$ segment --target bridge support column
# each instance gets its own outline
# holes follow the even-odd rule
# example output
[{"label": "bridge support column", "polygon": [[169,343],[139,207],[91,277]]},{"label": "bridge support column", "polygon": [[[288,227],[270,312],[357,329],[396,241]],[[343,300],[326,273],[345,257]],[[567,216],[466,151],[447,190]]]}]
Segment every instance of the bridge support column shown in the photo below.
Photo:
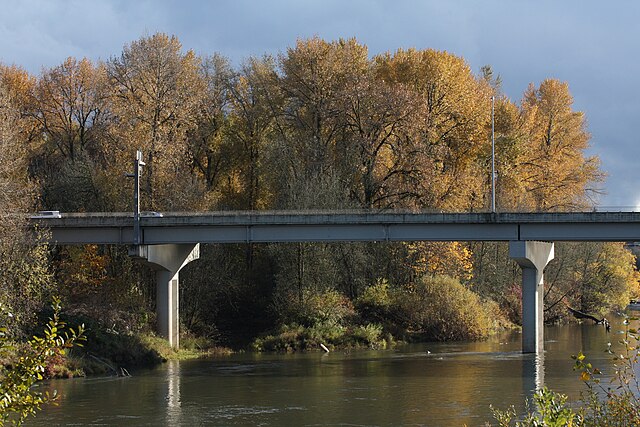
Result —
[{"label": "bridge support column", "polygon": [[167,339],[171,347],[179,349],[179,271],[188,263],[199,258],[199,244],[164,244],[162,245],[143,245],[135,246],[130,249],[130,255],[140,259],[156,271],[156,301],[157,331],[159,335]]},{"label": "bridge support column", "polygon": [[544,295],[543,272],[545,267],[554,257],[554,244],[549,242],[529,241],[511,241],[509,249],[510,255],[520,266],[522,270],[522,353],[538,353],[544,351],[543,332],[544,323],[543,300]]}]

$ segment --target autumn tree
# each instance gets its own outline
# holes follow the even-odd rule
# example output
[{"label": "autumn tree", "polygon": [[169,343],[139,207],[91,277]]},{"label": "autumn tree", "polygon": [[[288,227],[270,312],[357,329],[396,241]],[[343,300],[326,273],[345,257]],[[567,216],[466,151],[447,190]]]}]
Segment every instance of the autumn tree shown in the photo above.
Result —
[{"label": "autumn tree", "polygon": [[24,142],[32,142],[40,139],[38,122],[32,118],[30,113],[33,103],[33,92],[38,79],[17,65],[7,66],[0,64],[0,81],[15,110],[16,120],[14,124],[16,127],[17,138]]},{"label": "autumn tree", "polygon": [[200,76],[204,83],[204,93],[200,98],[196,108],[196,120],[195,125],[189,136],[189,150],[194,168],[204,181],[207,191],[214,190],[219,183],[223,170],[224,159],[225,130],[228,125],[228,119],[233,71],[228,60],[218,53],[202,59],[199,69]]},{"label": "autumn tree", "polygon": [[199,60],[192,51],[182,52],[182,46],[176,37],[160,33],[144,37],[125,46],[121,55],[107,62],[107,71],[112,89],[113,109],[120,132],[120,145],[121,167],[126,170],[137,148],[141,149],[147,158],[143,188],[146,194],[146,207],[150,209],[183,209],[194,202],[190,190],[198,188],[190,178],[187,145],[187,132],[194,127],[194,121],[197,116],[196,109],[204,92],[204,84],[198,74]]},{"label": "autumn tree", "polygon": [[41,131],[45,136],[45,141],[62,157],[73,161],[81,155],[84,150],[93,148],[99,135],[98,131],[108,117],[108,111],[104,101],[107,95],[104,78],[104,70],[102,66],[95,67],[86,57],[79,61],[75,58],[69,57],[60,65],[44,71],[34,89],[33,116],[41,126]]},{"label": "autumn tree", "polygon": [[281,120],[281,137],[285,142],[288,152],[284,153],[299,164],[292,164],[292,178],[300,180],[308,180],[328,172],[332,169],[336,146],[344,129],[343,112],[340,97],[347,85],[354,81],[353,76],[367,72],[369,66],[366,47],[359,44],[353,39],[328,42],[316,37],[308,40],[298,40],[295,47],[288,49],[286,54],[279,57],[280,78],[279,85],[284,101],[279,116]]},{"label": "autumn tree", "polygon": [[[70,211],[101,210],[99,190],[93,178],[101,173],[95,162],[100,160],[103,165],[106,153],[101,150],[106,126],[109,121],[109,110],[106,103],[106,90],[103,66],[95,66],[87,59],[78,60],[70,57],[63,64],[43,71],[29,93],[29,98],[24,110],[22,122],[34,124],[33,136],[29,138],[31,173],[39,177],[42,186],[41,193],[41,202],[44,207]],[[68,192],[74,192],[75,198],[68,198]]]},{"label": "autumn tree", "polygon": [[527,191],[532,199],[533,209],[539,211],[573,210],[587,207],[592,203],[589,197],[598,189],[594,186],[603,179],[603,175],[599,170],[599,162],[597,157],[586,157],[585,153],[590,137],[586,130],[584,113],[573,111],[573,100],[567,84],[554,79],[546,79],[537,88],[532,85],[527,89],[522,104],[522,113],[530,123],[529,133],[527,137],[527,146],[520,160],[520,168]]},{"label": "autumn tree", "polygon": [[13,105],[9,90],[0,82],[0,303],[11,309],[16,317],[15,327],[21,329],[30,323],[47,296],[52,284],[52,278],[47,266],[48,261],[46,248],[40,245],[34,245],[31,241],[35,236],[26,229],[26,213],[32,209],[34,202],[34,189],[27,176],[27,146],[19,139],[19,110]]},{"label": "autumn tree", "polygon": [[[261,60],[253,58],[242,65],[239,72],[234,75],[230,89],[230,110],[228,136],[232,156],[235,161],[229,177],[238,181],[235,187],[236,199],[242,203],[241,208],[250,210],[263,209],[268,206],[270,196],[265,179],[265,161],[275,126],[273,104],[274,100],[273,85],[275,74],[275,67],[272,61],[268,59]],[[234,191],[234,186],[230,185],[227,191],[232,195]]]},{"label": "autumn tree", "polygon": [[420,116],[420,133],[415,142],[414,157],[417,171],[412,182],[420,196],[419,207],[434,208],[449,210],[465,210],[482,207],[486,172],[478,167],[478,157],[488,142],[486,128],[489,117],[490,92],[487,83],[473,75],[464,59],[446,52],[431,50],[400,49],[393,55],[388,53],[376,57],[379,78],[386,82],[397,82],[416,92],[420,97],[422,108]]},{"label": "autumn tree", "polygon": [[368,208],[402,207],[401,200],[416,198],[416,193],[407,185],[407,181],[418,172],[413,161],[414,143],[418,126],[420,107],[418,98],[408,90],[400,85],[377,80],[371,66],[367,72],[351,76],[351,83],[346,86],[341,93],[343,115],[345,122],[344,143],[339,145],[338,150],[343,163],[353,176],[352,191],[351,197],[355,198],[360,206]]},{"label": "autumn tree", "polygon": [[587,313],[605,314],[613,308],[623,309],[628,304],[629,298],[638,290],[639,276],[635,264],[635,256],[621,243],[584,242],[586,243],[566,243],[558,244],[558,259],[551,267],[547,273],[547,288],[545,294],[545,306],[548,312],[556,313],[564,310],[567,305]]}]

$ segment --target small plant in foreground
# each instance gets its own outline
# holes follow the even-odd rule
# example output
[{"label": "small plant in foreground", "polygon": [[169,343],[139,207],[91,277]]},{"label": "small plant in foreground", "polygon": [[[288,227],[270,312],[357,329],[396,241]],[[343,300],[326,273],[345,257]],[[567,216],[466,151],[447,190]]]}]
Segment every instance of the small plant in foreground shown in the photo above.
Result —
[{"label": "small plant in foreground", "polygon": [[[54,298],[52,304],[53,314],[44,329],[42,337],[33,336],[18,353],[15,360],[8,366],[0,365],[0,427],[7,424],[20,425],[29,415],[35,415],[42,405],[54,401],[58,395],[36,391],[33,386],[36,382],[43,379],[43,375],[52,358],[65,355],[66,351],[75,345],[80,346],[81,342],[85,340],[84,329],[82,325],[76,330],[67,327],[66,323],[59,318],[61,307],[59,298]],[[0,357],[6,358],[14,348],[9,341],[6,332],[6,323],[12,318],[11,314],[4,306],[0,305],[0,315],[4,324],[0,328]]]},{"label": "small plant in foreground", "polygon": [[631,327],[631,321],[639,319],[628,317],[624,322],[623,338],[619,342],[620,346],[614,352],[610,342],[606,351],[613,356],[613,374],[610,380],[605,381],[601,378],[602,372],[591,364],[583,352],[571,357],[575,360],[574,369],[580,373],[579,379],[586,385],[587,389],[578,405],[568,405],[566,396],[551,391],[545,388],[536,392],[534,396],[535,412],[530,412],[521,420],[516,419],[517,414],[513,406],[504,411],[491,407],[495,419],[501,427],[513,426],[520,427],[592,426],[597,427],[640,426],[640,382],[636,372],[640,367],[640,331]]},{"label": "small plant in foreground", "polygon": [[529,412],[522,421],[513,421],[517,414],[513,406],[504,411],[499,410],[492,407],[492,411],[500,427],[508,427],[513,425],[517,427],[564,427],[583,426],[583,421],[582,417],[567,405],[567,396],[551,391],[545,387],[535,393],[533,399],[535,407],[535,412]]},{"label": "small plant in foreground", "polygon": [[580,379],[584,381],[588,389],[583,399],[583,408],[585,412],[585,424],[597,426],[640,426],[640,384],[636,372],[639,366],[640,332],[636,329],[631,327],[631,321],[639,319],[634,317],[627,317],[624,321],[625,329],[623,333],[623,337],[619,342],[623,349],[618,353],[613,351],[610,342],[606,351],[613,356],[614,373],[608,384],[603,382],[600,377],[602,373],[598,368],[593,367],[584,354],[580,353],[573,357],[575,361],[574,369],[580,371]]}]

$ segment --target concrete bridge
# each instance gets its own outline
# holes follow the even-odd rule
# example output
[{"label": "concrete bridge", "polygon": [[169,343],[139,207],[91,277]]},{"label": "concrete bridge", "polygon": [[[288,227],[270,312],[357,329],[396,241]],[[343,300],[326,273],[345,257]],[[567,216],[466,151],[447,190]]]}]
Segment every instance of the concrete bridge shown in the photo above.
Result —
[{"label": "concrete bridge", "polygon": [[199,257],[199,243],[329,242],[390,241],[510,241],[510,255],[523,269],[523,351],[536,353],[543,350],[543,272],[546,265],[554,258],[554,241],[640,241],[640,213],[630,212],[534,213],[425,213],[385,211],[288,211],[272,212],[224,211],[201,213],[171,213],[143,215],[135,225],[132,213],[109,213],[63,214],[58,218],[31,218],[32,223],[51,229],[51,244],[116,244],[129,245],[131,255],[144,261],[156,270],[158,331],[174,347],[179,347],[178,328],[178,299],[179,271],[189,262]]}]

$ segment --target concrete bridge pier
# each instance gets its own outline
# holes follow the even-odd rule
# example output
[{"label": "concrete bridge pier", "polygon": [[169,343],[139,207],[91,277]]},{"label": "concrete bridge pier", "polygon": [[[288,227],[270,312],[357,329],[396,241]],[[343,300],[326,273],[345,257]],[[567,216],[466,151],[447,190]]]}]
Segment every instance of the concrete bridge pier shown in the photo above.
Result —
[{"label": "concrete bridge pier", "polygon": [[157,331],[159,335],[167,339],[171,347],[179,349],[179,271],[188,263],[199,258],[199,243],[197,244],[172,244],[150,245],[139,245],[131,247],[129,251],[130,255],[141,260],[155,270],[156,278],[156,299]]},{"label": "concrete bridge pier", "polygon": [[522,270],[522,353],[540,353],[544,350],[543,331],[544,324],[543,299],[544,295],[543,272],[545,267],[554,257],[554,244],[549,242],[531,241],[511,241],[509,249],[510,255],[520,266]]}]

